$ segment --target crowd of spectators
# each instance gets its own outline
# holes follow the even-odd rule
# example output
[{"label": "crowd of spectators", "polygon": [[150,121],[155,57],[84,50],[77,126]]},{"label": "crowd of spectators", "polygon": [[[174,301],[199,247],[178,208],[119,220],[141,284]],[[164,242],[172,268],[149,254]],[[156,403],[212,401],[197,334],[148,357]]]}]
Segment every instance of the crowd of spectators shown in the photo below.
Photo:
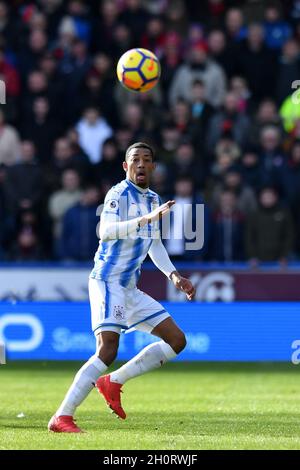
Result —
[{"label": "crowd of spectators", "polygon": [[[300,2],[296,0],[275,1],[175,0],[35,0],[0,0],[0,78],[6,83],[6,102],[0,110],[0,261],[72,260],[91,260],[97,247],[96,226],[98,219],[96,211],[109,188],[125,177],[121,165],[127,146],[136,141],[145,141],[155,147],[157,164],[152,187],[164,199],[175,198],[179,204],[205,202],[205,245],[201,251],[184,251],[184,237],[167,241],[168,249],[173,258],[230,262],[248,260],[254,265],[261,261],[286,261],[300,258],[300,98],[298,90],[300,75]],[[162,73],[159,85],[150,93],[140,94],[128,92],[117,82],[115,68],[121,54],[132,47],[145,47],[155,52],[161,61]]]}]

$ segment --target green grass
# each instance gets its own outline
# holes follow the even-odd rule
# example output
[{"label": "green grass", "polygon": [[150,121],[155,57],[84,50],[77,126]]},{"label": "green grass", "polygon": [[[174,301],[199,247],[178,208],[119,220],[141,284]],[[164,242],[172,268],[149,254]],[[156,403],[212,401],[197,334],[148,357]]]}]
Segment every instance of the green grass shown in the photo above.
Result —
[{"label": "green grass", "polygon": [[[87,433],[79,435],[68,435],[47,433],[47,422],[60,403],[80,364],[75,362],[67,363],[38,362],[34,363],[14,362],[0,368],[0,449],[153,449],[300,449],[300,379],[299,368],[290,364],[237,364],[215,363],[172,363],[159,370],[137,378],[127,383],[124,388],[123,402],[128,418],[124,421],[119,420],[109,413],[103,398],[94,390],[77,412],[77,422]],[[18,413],[24,413],[24,418],[17,418]]]}]

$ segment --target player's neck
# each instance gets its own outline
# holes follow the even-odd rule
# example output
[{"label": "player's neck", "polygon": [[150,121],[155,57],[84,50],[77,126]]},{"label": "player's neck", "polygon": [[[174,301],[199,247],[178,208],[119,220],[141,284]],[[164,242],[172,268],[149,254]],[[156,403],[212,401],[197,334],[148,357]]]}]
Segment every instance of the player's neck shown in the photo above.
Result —
[{"label": "player's neck", "polygon": [[147,192],[149,189],[149,187],[144,188],[136,184],[131,180],[128,178],[126,179],[137,189],[143,192]]}]

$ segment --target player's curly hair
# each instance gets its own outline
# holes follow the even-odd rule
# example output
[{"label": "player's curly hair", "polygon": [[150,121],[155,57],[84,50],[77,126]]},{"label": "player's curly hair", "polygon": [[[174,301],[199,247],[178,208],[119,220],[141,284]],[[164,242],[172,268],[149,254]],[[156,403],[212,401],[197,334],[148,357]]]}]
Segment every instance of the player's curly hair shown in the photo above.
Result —
[{"label": "player's curly hair", "polygon": [[154,152],[152,147],[146,143],[142,142],[137,142],[131,145],[127,148],[125,156],[125,160],[127,161],[127,159],[131,150],[137,148],[144,148],[148,149],[151,153],[152,158],[154,161]]}]

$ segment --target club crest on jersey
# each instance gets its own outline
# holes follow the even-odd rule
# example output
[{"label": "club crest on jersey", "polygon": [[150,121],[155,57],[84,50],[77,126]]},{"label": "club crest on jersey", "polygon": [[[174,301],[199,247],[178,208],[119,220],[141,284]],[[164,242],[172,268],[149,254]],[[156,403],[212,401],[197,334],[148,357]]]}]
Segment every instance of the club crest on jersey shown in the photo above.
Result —
[{"label": "club crest on jersey", "polygon": [[149,200],[150,198],[151,210],[157,209],[155,208],[159,207],[159,202],[156,197],[150,197]]},{"label": "club crest on jersey", "polygon": [[115,305],[114,308],[113,316],[118,320],[123,320],[125,318],[125,314],[124,307],[119,305]]},{"label": "club crest on jersey", "polygon": [[152,202],[151,205],[151,210],[155,210],[158,206],[159,208],[159,204],[155,201],[156,202]]}]

